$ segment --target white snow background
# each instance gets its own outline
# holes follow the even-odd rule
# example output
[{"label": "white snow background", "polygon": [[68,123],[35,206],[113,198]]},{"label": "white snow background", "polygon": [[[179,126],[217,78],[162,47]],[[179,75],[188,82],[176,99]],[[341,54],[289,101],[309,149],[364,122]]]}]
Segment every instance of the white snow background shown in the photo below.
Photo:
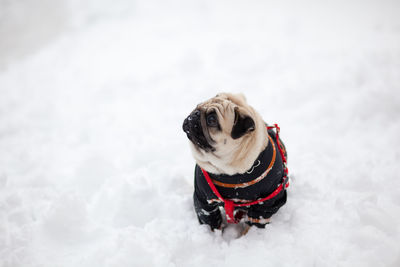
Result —
[{"label": "white snow background", "polygon": [[[400,266],[400,17],[400,1],[253,1],[188,1],[68,0],[62,1],[0,0],[0,267],[189,266]],[[289,167],[292,177],[288,200],[265,230],[251,229],[247,235],[237,238],[239,227],[229,226],[225,232],[211,232],[207,226],[199,225],[192,206],[194,160],[190,153],[187,139],[181,128],[183,120],[196,105],[222,91],[242,92],[268,123],[279,123],[289,154]]]}]

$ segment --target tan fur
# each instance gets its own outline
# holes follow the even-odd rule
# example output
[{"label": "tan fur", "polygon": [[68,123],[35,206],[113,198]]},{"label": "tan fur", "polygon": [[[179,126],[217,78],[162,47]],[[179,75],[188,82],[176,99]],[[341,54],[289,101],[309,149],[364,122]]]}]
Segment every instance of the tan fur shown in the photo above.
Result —
[{"label": "tan fur", "polygon": [[[191,143],[192,153],[198,165],[202,168],[209,172],[217,174],[225,174],[232,175],[238,173],[243,173],[250,169],[259,155],[265,148],[268,144],[268,134],[264,122],[261,117],[252,107],[247,104],[245,97],[241,94],[221,93],[215,97],[198,105],[197,108],[204,114],[214,109],[217,113],[221,131],[203,126],[203,131],[208,141],[213,142],[214,151],[205,152]],[[237,139],[232,139],[231,134],[235,118],[235,107],[240,114],[249,116],[255,121],[255,127],[254,131],[249,132]]]}]

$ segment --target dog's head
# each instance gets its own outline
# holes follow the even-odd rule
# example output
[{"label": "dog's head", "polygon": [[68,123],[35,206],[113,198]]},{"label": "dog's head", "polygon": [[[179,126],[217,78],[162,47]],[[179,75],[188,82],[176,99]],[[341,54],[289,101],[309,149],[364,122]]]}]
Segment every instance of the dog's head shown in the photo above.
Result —
[{"label": "dog's head", "polygon": [[222,93],[198,105],[184,121],[183,125],[183,129],[190,141],[194,157],[199,165],[210,172],[217,173],[233,174],[239,172],[245,172],[251,165],[265,146],[267,142],[267,133],[263,122],[261,118],[255,110],[247,104],[245,97],[241,94],[236,94]]}]

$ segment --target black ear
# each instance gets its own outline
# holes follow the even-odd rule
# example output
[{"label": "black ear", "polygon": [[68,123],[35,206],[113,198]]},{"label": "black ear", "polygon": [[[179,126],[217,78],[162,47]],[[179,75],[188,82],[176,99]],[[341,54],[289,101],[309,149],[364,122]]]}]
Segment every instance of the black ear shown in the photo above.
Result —
[{"label": "black ear", "polygon": [[242,115],[237,111],[239,110],[235,109],[235,121],[234,125],[232,129],[231,136],[233,139],[237,139],[241,137],[247,133],[254,130],[255,128],[255,124],[254,120],[250,117],[246,115]]}]

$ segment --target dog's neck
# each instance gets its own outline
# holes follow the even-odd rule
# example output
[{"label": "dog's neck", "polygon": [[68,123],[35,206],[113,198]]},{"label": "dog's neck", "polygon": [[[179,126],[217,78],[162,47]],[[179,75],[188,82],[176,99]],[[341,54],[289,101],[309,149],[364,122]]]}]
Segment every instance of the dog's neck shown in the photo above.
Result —
[{"label": "dog's neck", "polygon": [[[218,154],[218,150],[217,152],[207,156],[208,161],[203,161],[195,156],[196,161],[199,166],[208,172],[215,174],[224,174],[231,175],[244,173],[250,169],[260,154],[268,146],[268,132],[263,122],[256,124],[256,130],[250,134],[245,138],[243,138],[233,151],[226,151],[222,154]],[[257,139],[257,142],[252,141]]]}]

